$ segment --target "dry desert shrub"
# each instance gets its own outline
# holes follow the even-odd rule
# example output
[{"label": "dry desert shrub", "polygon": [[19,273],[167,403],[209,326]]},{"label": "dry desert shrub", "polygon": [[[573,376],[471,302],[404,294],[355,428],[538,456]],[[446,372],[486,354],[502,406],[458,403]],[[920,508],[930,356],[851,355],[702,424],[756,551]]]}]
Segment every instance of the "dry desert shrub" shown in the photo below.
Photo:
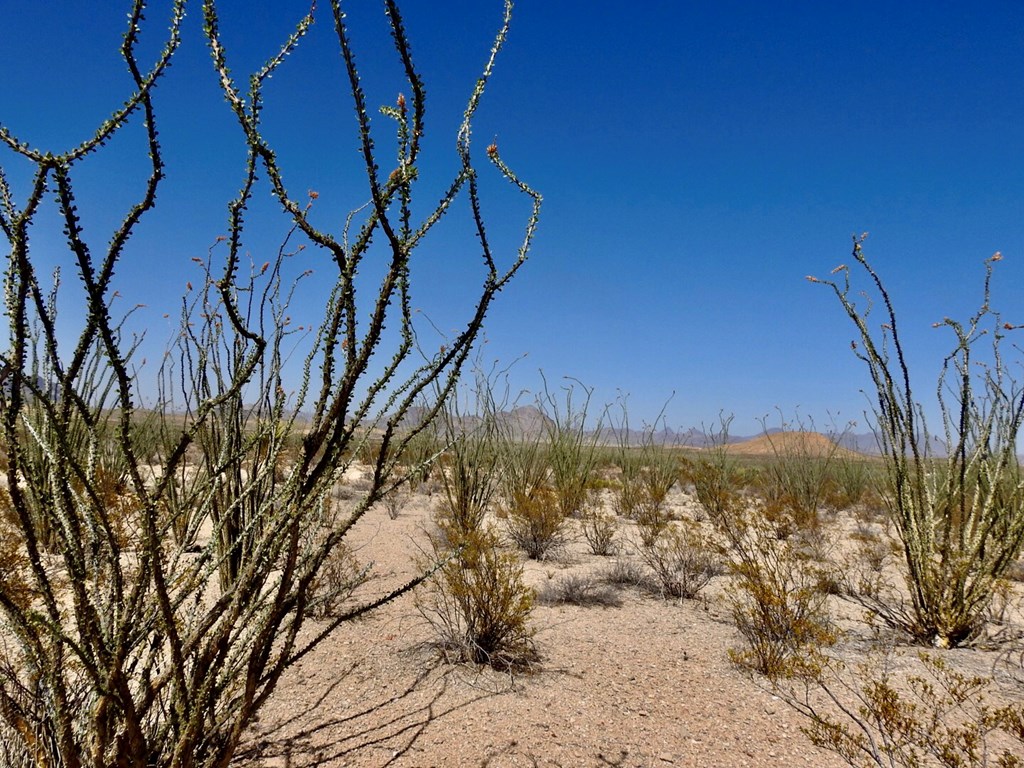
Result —
[{"label": "dry desert shrub", "polygon": [[615,591],[605,582],[592,576],[575,573],[570,573],[548,581],[538,595],[538,600],[545,604],[568,604],[582,606],[598,606],[607,607],[620,605],[621,601]]},{"label": "dry desert shrub", "polygon": [[956,668],[955,662],[936,655],[919,654],[920,672],[903,676],[896,673],[897,656],[891,648],[873,652],[866,661],[849,671],[843,663],[815,652],[791,669],[791,678],[776,681],[776,693],[809,721],[803,730],[816,746],[836,753],[853,768],[1017,768],[1024,765],[1024,709],[1019,700],[1006,704],[1005,692],[999,690],[991,677],[970,675]]},{"label": "dry desert shrub", "polygon": [[530,619],[536,592],[523,583],[523,566],[515,554],[502,548],[493,528],[486,525],[470,532],[452,549],[448,541],[438,537],[432,539],[435,576],[417,597],[417,608],[438,634],[440,647],[450,661],[483,664],[506,670],[529,665],[538,659]]},{"label": "dry desert shrub", "polygon": [[839,545],[839,541],[835,532],[823,524],[816,527],[800,529],[791,536],[792,543],[798,551],[809,559],[820,564],[826,564],[834,562],[837,549]]},{"label": "dry desert shrub", "polygon": [[648,575],[642,563],[633,558],[620,554],[603,573],[602,577],[605,582],[614,586],[632,588],[639,587],[646,582]]},{"label": "dry desert shrub", "polygon": [[616,548],[615,536],[618,530],[618,522],[616,516],[600,510],[595,503],[590,503],[580,519],[580,527],[593,555],[608,556],[615,554]]},{"label": "dry desert shrub", "polygon": [[654,575],[654,580],[661,595],[667,598],[695,599],[713,577],[721,572],[720,561],[712,542],[694,525],[681,524],[669,526],[660,532],[651,544],[638,547],[640,557]]},{"label": "dry desert shrub", "polygon": [[784,676],[793,664],[808,652],[833,643],[835,636],[823,584],[827,582],[828,573],[807,555],[798,544],[778,537],[775,523],[752,509],[746,517],[745,523],[732,529],[727,554],[732,580],[727,591],[734,621],[745,642],[744,648],[730,650],[730,658],[739,665],[771,678]]},{"label": "dry desert shrub", "polygon": [[904,609],[906,600],[888,576],[888,565],[901,556],[899,542],[883,529],[879,529],[877,525],[859,522],[856,529],[849,536],[853,549],[840,559],[839,566],[832,571],[840,585],[839,593],[847,600],[860,604],[868,610],[869,615],[877,615],[876,606],[887,612]]},{"label": "dry desert shrub", "polygon": [[[451,397],[440,410],[440,432],[446,446],[437,474],[444,492],[434,516],[439,531],[431,537],[432,554],[426,566],[435,572],[434,578],[418,599],[419,610],[437,632],[441,649],[449,660],[484,664],[504,670],[531,663],[536,657],[529,620],[535,597],[534,590],[524,585],[522,565],[515,553],[503,549],[494,527],[485,521],[492,500],[498,492],[505,457],[491,379],[477,368],[472,392],[466,393],[467,405]],[[534,508],[525,503],[507,511],[506,523],[513,519],[530,519]],[[544,500],[553,508],[553,497]]]},{"label": "dry desert shrub", "polygon": [[570,526],[559,505],[557,493],[552,488],[540,487],[529,496],[518,495],[509,500],[502,510],[508,536],[530,559],[543,560],[570,541],[571,533]]},{"label": "dry desert shrub", "polygon": [[636,527],[641,540],[641,546],[645,548],[652,547],[669,527],[672,518],[670,514],[661,503],[656,503],[645,498],[637,508]]},{"label": "dry desert shrub", "polygon": [[409,495],[404,488],[393,488],[391,491],[386,493],[382,499],[382,503],[390,519],[396,520],[409,500]]}]

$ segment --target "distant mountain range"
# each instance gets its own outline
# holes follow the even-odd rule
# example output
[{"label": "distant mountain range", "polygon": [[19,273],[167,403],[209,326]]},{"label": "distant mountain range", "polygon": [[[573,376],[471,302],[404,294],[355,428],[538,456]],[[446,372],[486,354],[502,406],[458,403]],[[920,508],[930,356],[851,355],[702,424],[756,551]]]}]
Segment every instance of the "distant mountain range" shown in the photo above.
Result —
[{"label": "distant mountain range", "polygon": [[[618,445],[624,440],[629,445],[637,446],[649,441],[660,446],[672,446],[701,449],[715,444],[715,437],[698,428],[681,430],[665,427],[652,433],[642,430],[630,429],[623,435],[613,428],[604,425],[597,433],[590,431],[586,435],[593,437],[602,445]],[[552,419],[534,404],[516,407],[498,414],[499,421],[513,434],[521,438],[531,437],[548,430],[552,425]],[[834,441],[843,449],[867,455],[879,455],[877,440],[872,432],[864,433],[845,433],[841,435],[821,435],[820,439]],[[755,442],[782,431],[774,428],[754,435],[730,435],[726,441],[730,446],[755,441],[752,450],[759,450]],[[425,413],[423,408],[412,408],[403,420],[403,426],[411,426],[419,422]],[[472,430],[479,424],[479,416],[463,416],[461,420],[463,429]]]},{"label": "distant mountain range", "polygon": [[[676,429],[665,427],[654,432],[632,429],[621,435],[612,427],[602,426],[599,431],[587,431],[587,437],[595,438],[598,444],[606,446],[620,445],[623,436],[627,445],[638,446],[648,442],[661,446],[674,446],[682,448],[704,449],[714,445],[719,438],[698,428]],[[535,405],[524,405],[500,412],[497,419],[512,434],[522,439],[536,436],[547,431],[552,425],[552,418]],[[880,456],[878,441],[873,432],[830,434],[808,432],[817,447],[833,442],[845,450],[868,456]],[[784,431],[776,427],[753,435],[729,435],[726,444],[739,446],[744,443],[752,443],[749,447],[751,453],[765,453],[760,442],[765,442],[770,452],[771,444],[766,438]],[[425,414],[425,409],[417,406],[409,409],[400,427],[410,428],[419,423]],[[933,458],[947,455],[943,441],[933,437],[929,452]],[[466,430],[475,429],[481,420],[475,415],[461,416],[462,428]],[[744,452],[744,448],[736,448],[737,452]]]},{"label": "distant mountain range", "polygon": [[[629,444],[638,445],[649,439],[655,444],[703,449],[715,445],[720,438],[697,428],[691,428],[684,430],[675,430],[671,428],[664,428],[650,435],[638,430],[630,430],[626,436]],[[841,435],[817,435],[822,440],[834,442],[844,449],[855,452],[870,455],[879,455],[879,450],[875,434],[870,433],[845,433]],[[769,436],[783,432],[776,427],[754,435],[729,435],[725,444],[738,446],[746,443],[759,443]],[[618,444],[619,436],[612,430],[604,428],[599,441],[606,444]],[[759,450],[757,445],[751,447]]]}]

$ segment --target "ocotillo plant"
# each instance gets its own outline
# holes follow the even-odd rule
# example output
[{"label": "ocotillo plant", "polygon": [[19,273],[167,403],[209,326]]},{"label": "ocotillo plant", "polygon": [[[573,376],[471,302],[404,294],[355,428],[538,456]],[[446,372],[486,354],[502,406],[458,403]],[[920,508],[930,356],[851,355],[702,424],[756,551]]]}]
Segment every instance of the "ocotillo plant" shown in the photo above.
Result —
[{"label": "ocotillo plant", "polygon": [[[216,0],[205,0],[200,11],[216,80],[231,110],[245,154],[240,193],[228,204],[228,230],[201,266],[204,281],[182,301],[181,331],[161,367],[156,425],[140,432],[143,383],[128,319],[117,311],[112,276],[132,258],[130,240],[155,203],[165,172],[156,89],[181,42],[186,0],[174,0],[166,39],[151,69],[141,70],[136,49],[147,30],[145,0],[133,1],[121,51],[135,90],[86,140],[69,149],[46,150],[0,126],[0,146],[33,169],[24,195],[0,172],[0,230],[10,246],[4,284],[10,347],[0,356],[6,375],[0,398],[0,453],[4,458],[0,591],[0,762],[9,765],[224,767],[284,672],[342,623],[407,590],[410,584],[341,612],[306,633],[320,577],[353,525],[385,490],[397,455],[418,430],[397,430],[423,393],[438,393],[429,421],[452,390],[495,297],[524,264],[537,224],[540,197],[511,171],[492,144],[486,154],[493,168],[532,201],[521,246],[503,260],[492,248],[482,218],[471,125],[510,25],[509,2],[480,78],[472,88],[458,135],[454,176],[428,209],[414,205],[424,129],[424,89],[396,2],[383,3],[407,93],[381,112],[396,127],[396,161],[379,154],[341,1],[324,2],[330,36],[344,64],[342,93],[350,94],[369,201],[340,233],[321,229],[308,216],[317,195],[298,200],[291,192],[275,146],[263,131],[263,88],[310,31],[314,10],[302,18],[269,60],[244,82],[235,79]],[[419,360],[410,301],[412,254],[459,198],[468,198],[469,225],[477,235],[481,285],[459,330],[437,354]],[[141,196],[125,213],[100,252],[78,218],[76,177],[115,135],[141,128],[150,163]],[[78,338],[66,339],[34,245],[53,196],[84,306]],[[297,333],[286,317],[297,275],[288,253],[300,246],[319,257],[318,276],[331,286],[318,324]],[[263,178],[293,235],[262,267],[249,265],[244,253],[259,246],[245,214],[259,189]],[[332,491],[359,441],[371,429],[380,446],[368,487],[351,509],[338,511]],[[292,386],[285,371],[288,358],[306,361]],[[377,283],[355,278],[372,254]]]},{"label": "ocotillo plant", "polygon": [[874,388],[877,437],[887,471],[886,499],[902,546],[910,608],[881,602],[871,607],[921,641],[940,647],[960,645],[977,633],[997,581],[1015,561],[1024,542],[1024,492],[1016,448],[1024,414],[1024,389],[1015,381],[1003,356],[1003,341],[1016,326],[1003,322],[990,305],[990,284],[994,264],[1002,258],[998,253],[987,260],[981,307],[965,324],[948,318],[934,325],[953,331],[955,344],[944,361],[936,390],[946,455],[933,455],[932,438],[911,386],[911,375],[900,336],[894,306],[881,280],[862,253],[863,237],[854,239],[853,259],[868,275],[882,301],[884,316],[880,328],[869,324],[870,306],[858,306],[851,296],[850,268],[844,264],[833,271],[842,275],[842,282],[809,278],[830,286],[857,330],[854,352],[868,367]]}]

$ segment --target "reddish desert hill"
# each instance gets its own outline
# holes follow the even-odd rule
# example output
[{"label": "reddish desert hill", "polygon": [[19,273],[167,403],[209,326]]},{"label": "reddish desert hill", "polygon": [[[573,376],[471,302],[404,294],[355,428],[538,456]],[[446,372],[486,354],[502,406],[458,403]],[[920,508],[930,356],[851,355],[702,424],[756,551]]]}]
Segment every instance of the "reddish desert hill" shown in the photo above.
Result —
[{"label": "reddish desert hill", "polygon": [[847,458],[861,457],[862,455],[850,450],[840,447],[830,438],[818,432],[804,431],[780,431],[729,445],[727,449],[734,454],[757,456],[782,456],[803,455],[820,457],[832,455]]}]

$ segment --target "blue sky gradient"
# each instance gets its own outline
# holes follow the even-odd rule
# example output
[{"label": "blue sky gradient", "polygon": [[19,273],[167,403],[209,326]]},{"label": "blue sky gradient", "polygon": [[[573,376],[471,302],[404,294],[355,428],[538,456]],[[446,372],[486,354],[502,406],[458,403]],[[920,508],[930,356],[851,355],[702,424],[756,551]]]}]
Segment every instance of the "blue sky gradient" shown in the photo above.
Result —
[{"label": "blue sky gradient", "polygon": [[[1019,3],[836,3],[542,2],[519,0],[508,40],[474,127],[475,152],[497,139],[503,158],[546,199],[532,260],[488,317],[486,357],[512,362],[514,387],[537,388],[542,368],[551,382],[569,375],[595,388],[595,403],[629,392],[633,422],[652,419],[671,396],[665,415],[670,426],[710,424],[721,410],[735,414],[734,431],[754,434],[760,416],[799,413],[816,418],[862,419],[867,372],[848,350],[854,330],[827,289],[804,281],[848,260],[851,234],[870,232],[865,250],[885,279],[897,306],[919,393],[927,398],[951,335],[930,326],[945,316],[966,317],[980,302],[983,259],[1000,250],[993,303],[1012,322],[1024,322],[1024,149],[1024,6]],[[137,317],[157,353],[171,333],[182,290],[196,275],[193,263],[225,228],[227,202],[240,185],[244,147],[218,90],[200,32],[201,6],[192,5],[183,44],[155,98],[169,171],[156,212],[141,225],[118,275],[126,302],[147,304]],[[19,4],[0,28],[0,123],[35,146],[60,151],[84,139],[132,90],[117,51],[128,5],[112,1],[93,4],[62,2]],[[327,8],[320,7],[317,24],[267,89],[266,135],[278,148],[290,189],[319,191],[315,215],[338,232],[347,212],[366,201],[355,124]],[[456,169],[455,131],[500,19],[498,0],[406,3],[406,23],[428,95],[427,134],[419,190],[425,205],[435,201]],[[456,210],[413,263],[414,301],[442,331],[455,327],[481,274],[464,210]],[[86,231],[102,244],[144,182],[145,139],[138,120],[77,172]],[[306,9],[300,2],[222,2],[222,27],[234,71],[243,76],[263,62]],[[350,3],[350,25],[371,106],[392,104],[398,92],[407,92],[378,3]],[[490,231],[510,255],[528,214],[528,201],[492,175],[484,187]],[[248,245],[257,264],[276,249],[285,224],[265,193],[252,213]],[[55,264],[67,259],[51,212],[41,217],[33,246]],[[152,4],[143,49],[155,55],[168,3]],[[25,168],[7,153],[0,161],[19,198],[25,197]],[[385,119],[377,117],[381,153],[389,158]],[[315,281],[301,306],[314,304]]]}]

